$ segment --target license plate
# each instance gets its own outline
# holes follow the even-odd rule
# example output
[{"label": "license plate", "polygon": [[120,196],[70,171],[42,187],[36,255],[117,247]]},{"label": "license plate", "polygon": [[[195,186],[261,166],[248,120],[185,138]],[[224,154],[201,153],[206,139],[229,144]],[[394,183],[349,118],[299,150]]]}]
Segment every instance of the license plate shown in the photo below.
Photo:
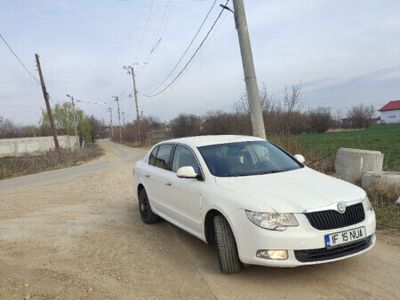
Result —
[{"label": "license plate", "polygon": [[366,231],[365,227],[360,227],[353,229],[349,230],[325,235],[325,242],[326,248],[329,248],[348,243],[354,241],[366,238]]}]

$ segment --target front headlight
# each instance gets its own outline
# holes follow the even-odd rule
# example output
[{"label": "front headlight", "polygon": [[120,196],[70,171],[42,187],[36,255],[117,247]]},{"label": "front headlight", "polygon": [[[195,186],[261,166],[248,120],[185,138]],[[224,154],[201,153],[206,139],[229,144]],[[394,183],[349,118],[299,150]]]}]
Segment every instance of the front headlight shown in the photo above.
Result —
[{"label": "front headlight", "polygon": [[363,205],[366,212],[371,211],[373,211],[373,208],[371,203],[368,197],[366,196],[363,200]]},{"label": "front headlight", "polygon": [[246,215],[249,220],[256,225],[265,229],[282,231],[286,229],[286,227],[291,227],[298,226],[298,223],[294,215],[289,213],[275,213],[257,212],[245,210]]}]

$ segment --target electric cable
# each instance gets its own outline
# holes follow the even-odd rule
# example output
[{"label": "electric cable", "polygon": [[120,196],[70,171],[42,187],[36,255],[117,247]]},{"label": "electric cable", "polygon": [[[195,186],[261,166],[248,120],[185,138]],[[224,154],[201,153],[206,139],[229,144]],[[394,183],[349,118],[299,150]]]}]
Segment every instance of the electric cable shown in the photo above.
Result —
[{"label": "electric cable", "polygon": [[2,39],[4,43],[13,55],[25,70],[38,84],[41,84],[39,80],[33,75],[22,61],[17,55],[9,44],[5,39],[2,34],[0,34],[0,38]]},{"label": "electric cable", "polygon": [[[182,75],[196,56],[204,44],[215,27],[218,21],[222,15],[225,9],[226,8],[222,8],[220,12],[210,28],[205,36],[193,54],[181,70],[174,78],[169,84],[159,91],[148,94],[140,94],[146,97],[153,97],[159,95],[165,91],[177,81]],[[225,6],[228,4],[229,0],[227,0],[225,4]]]},{"label": "electric cable", "polygon": [[202,22],[196,32],[192,39],[180,57],[177,62],[168,74],[164,79],[154,91],[156,91],[162,87],[173,74],[176,70],[188,52],[190,48],[193,44],[203,27],[207,20],[217,1],[218,0],[214,0],[211,6]]}]

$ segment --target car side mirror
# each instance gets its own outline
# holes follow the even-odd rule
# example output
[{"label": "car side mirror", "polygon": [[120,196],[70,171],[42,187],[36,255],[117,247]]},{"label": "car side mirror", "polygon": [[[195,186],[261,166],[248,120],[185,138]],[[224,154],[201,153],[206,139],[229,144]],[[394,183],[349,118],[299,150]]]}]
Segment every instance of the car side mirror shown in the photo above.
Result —
[{"label": "car side mirror", "polygon": [[198,174],[197,174],[192,166],[186,166],[179,168],[176,173],[178,178],[197,178]]},{"label": "car side mirror", "polygon": [[295,154],[294,157],[297,161],[303,164],[305,161],[305,159],[303,155],[299,154]]}]

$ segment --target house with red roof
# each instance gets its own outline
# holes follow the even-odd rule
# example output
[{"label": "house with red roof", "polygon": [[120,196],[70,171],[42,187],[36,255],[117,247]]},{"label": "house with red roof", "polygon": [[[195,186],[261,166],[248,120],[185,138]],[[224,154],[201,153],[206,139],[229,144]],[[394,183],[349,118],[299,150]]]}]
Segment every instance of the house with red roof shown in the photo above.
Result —
[{"label": "house with red roof", "polygon": [[393,100],[384,105],[383,107],[379,109],[381,123],[400,123],[400,100]]}]

